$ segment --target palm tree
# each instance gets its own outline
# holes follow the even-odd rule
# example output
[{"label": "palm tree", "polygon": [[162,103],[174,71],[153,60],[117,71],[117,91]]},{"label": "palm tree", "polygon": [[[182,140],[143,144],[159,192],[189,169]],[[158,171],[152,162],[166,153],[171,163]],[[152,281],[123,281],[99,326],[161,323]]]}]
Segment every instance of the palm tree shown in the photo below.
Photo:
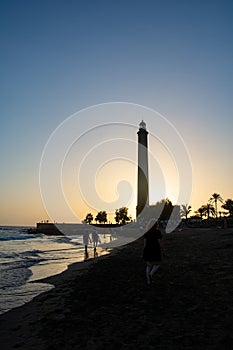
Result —
[{"label": "palm tree", "polygon": [[214,203],[215,205],[215,214],[217,219],[218,214],[217,207],[217,203],[218,201],[222,203],[223,203],[223,200],[221,196],[219,196],[221,195],[217,193],[213,193],[209,200],[210,203]]},{"label": "palm tree", "polygon": [[205,214],[205,210],[204,205],[202,206],[194,212],[199,215],[202,221],[203,214],[204,216]]},{"label": "palm tree", "polygon": [[228,211],[230,216],[233,216],[233,200],[231,199],[227,199],[223,205],[222,204],[222,208]]},{"label": "palm tree", "polygon": [[216,215],[215,210],[215,208],[209,203],[206,204],[208,205],[203,205],[202,207],[204,210],[204,215],[207,216],[207,217],[209,221],[210,216],[210,214],[215,215]]},{"label": "palm tree", "polygon": [[185,221],[187,221],[189,213],[191,212],[191,206],[187,204],[183,205],[185,204],[181,205],[181,216],[185,216]]}]

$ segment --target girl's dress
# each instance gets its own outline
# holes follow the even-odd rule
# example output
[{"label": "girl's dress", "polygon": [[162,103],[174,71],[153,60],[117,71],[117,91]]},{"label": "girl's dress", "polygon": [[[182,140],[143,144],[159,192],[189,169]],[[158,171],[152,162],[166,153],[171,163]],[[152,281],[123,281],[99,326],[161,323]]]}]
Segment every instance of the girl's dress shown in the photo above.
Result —
[{"label": "girl's dress", "polygon": [[151,229],[144,234],[144,238],[146,241],[143,253],[143,257],[144,261],[152,262],[155,261],[161,261],[161,248],[158,240],[163,238],[160,230],[155,227],[155,224]]}]

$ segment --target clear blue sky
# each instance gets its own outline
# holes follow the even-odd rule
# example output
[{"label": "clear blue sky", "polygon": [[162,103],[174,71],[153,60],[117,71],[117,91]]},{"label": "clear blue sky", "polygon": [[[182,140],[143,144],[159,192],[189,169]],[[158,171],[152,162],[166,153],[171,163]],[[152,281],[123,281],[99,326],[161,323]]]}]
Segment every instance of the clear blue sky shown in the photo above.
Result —
[{"label": "clear blue sky", "polygon": [[48,138],[55,128],[70,115],[85,107],[104,102],[117,101],[131,102],[144,105],[156,110],[170,120],[181,134],[190,152],[194,171],[194,185],[191,203],[194,210],[207,201],[213,192],[220,193],[225,199],[233,197],[232,181],[233,175],[232,155],[233,143],[232,133],[233,127],[232,106],[233,18],[233,2],[224,0],[200,1],[147,1],[88,1],[70,0],[14,1],[8,0],[0,3],[1,67],[1,136],[0,140],[1,154],[1,209],[0,224],[33,224],[44,215],[40,198],[38,179],[38,172],[41,155]]}]

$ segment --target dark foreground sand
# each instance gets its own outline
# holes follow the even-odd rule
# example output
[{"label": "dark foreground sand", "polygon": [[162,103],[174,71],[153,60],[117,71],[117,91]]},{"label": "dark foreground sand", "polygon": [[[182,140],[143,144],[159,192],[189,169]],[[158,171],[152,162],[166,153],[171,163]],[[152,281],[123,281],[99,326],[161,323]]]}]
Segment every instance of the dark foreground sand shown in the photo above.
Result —
[{"label": "dark foreground sand", "polygon": [[163,265],[155,277],[153,286],[148,287],[145,282],[145,266],[141,258],[143,244],[142,239],[115,251],[111,255],[99,258],[92,263],[84,263],[84,273],[80,274],[81,264],[74,264],[66,272],[45,280],[50,283],[55,284],[56,288],[37,297],[29,303],[0,316],[0,349],[33,349],[37,350],[48,349],[100,349],[233,349],[233,230],[213,229],[209,230],[193,229],[165,235]]}]

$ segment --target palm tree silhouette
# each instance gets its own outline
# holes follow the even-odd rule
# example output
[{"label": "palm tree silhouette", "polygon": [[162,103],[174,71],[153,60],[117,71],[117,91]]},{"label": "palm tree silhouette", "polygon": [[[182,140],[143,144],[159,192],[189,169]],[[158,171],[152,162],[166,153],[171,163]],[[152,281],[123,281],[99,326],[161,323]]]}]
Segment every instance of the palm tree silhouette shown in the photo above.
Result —
[{"label": "palm tree silhouette", "polygon": [[214,203],[215,205],[215,212],[216,218],[218,217],[217,204],[218,201],[222,203],[223,203],[223,200],[221,196],[219,196],[221,195],[217,193],[213,193],[209,200],[209,204],[210,202],[211,204]]},{"label": "palm tree silhouette", "polygon": [[209,220],[210,216],[210,214],[215,215],[216,215],[216,212],[214,207],[210,203],[206,203],[208,204],[202,206],[202,207],[204,210],[204,215],[207,216],[208,220]]},{"label": "palm tree silhouette", "polygon": [[233,216],[233,200],[231,199],[227,199],[223,205],[222,206],[223,209],[227,210],[230,216]]},{"label": "palm tree silhouette", "polygon": [[184,205],[185,204],[181,205],[181,216],[185,216],[185,220],[187,223],[188,216],[189,214],[192,210],[190,205],[186,204]]},{"label": "palm tree silhouette", "polygon": [[195,211],[195,213],[199,215],[202,221],[203,215],[205,215],[205,209],[203,204],[202,206]]}]

